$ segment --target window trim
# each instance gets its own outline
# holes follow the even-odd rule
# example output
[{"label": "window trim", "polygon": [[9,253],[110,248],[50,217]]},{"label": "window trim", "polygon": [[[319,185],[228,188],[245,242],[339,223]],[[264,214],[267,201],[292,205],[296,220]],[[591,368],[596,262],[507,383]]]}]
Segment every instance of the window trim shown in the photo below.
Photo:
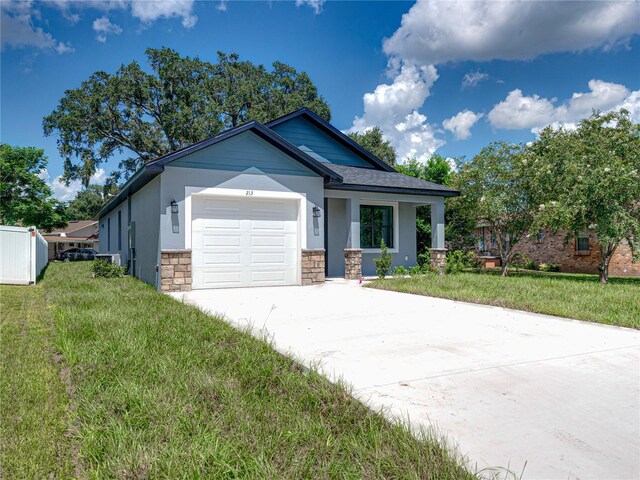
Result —
[{"label": "window trim", "polygon": [[[376,200],[360,199],[359,207],[392,206],[392,235],[394,247],[388,249],[390,253],[399,253],[400,244],[399,241],[399,202],[393,202]],[[367,248],[360,246],[364,254],[365,253],[381,253],[381,248]],[[362,224],[362,219],[360,218],[360,222],[359,234],[361,234]]]},{"label": "window trim", "polygon": [[111,220],[110,216],[107,220],[107,253],[110,253],[111,249]]}]

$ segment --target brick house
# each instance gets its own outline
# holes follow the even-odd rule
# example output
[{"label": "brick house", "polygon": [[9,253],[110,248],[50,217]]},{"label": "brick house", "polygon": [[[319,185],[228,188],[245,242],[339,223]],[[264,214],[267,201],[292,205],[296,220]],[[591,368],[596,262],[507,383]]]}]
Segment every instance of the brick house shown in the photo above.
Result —
[{"label": "brick house", "polygon": [[[552,233],[548,230],[541,230],[538,235],[532,235],[526,236],[520,240],[514,250],[519,253],[534,261],[537,267],[540,263],[559,265],[562,272],[597,274],[600,261],[600,250],[595,233],[580,234],[565,244],[565,232]],[[500,266],[500,260],[493,232],[490,226],[479,225],[476,230],[476,251],[480,260],[487,267]],[[623,276],[640,276],[640,262],[633,263],[632,252],[627,242],[623,241],[618,247],[611,260],[609,267],[609,274]]]}]

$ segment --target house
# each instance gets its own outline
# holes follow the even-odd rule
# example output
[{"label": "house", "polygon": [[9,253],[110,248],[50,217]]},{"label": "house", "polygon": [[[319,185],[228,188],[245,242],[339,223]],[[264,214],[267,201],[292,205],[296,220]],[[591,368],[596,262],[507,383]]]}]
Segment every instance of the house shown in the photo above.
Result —
[{"label": "house", "polygon": [[409,266],[416,264],[416,205],[430,205],[432,210],[433,256],[438,267],[444,262],[444,198],[459,195],[456,190],[400,174],[308,109],[302,109],[265,124],[252,121],[151,161],[130,178],[118,193],[99,211],[100,253],[119,253],[133,275],[165,291],[244,286],[305,285],[323,282],[326,276],[353,279],[375,274],[374,258],[380,255],[380,243],[383,238],[393,256],[393,264]]},{"label": "house", "polygon": [[[561,231],[554,233],[549,230],[540,230],[537,235],[529,235],[522,238],[514,248],[515,252],[521,254],[534,261],[537,266],[542,263],[557,265],[564,272],[597,274],[600,261],[600,249],[595,233],[580,234],[566,242],[566,233]],[[478,225],[476,232],[476,249],[479,258],[484,266],[490,267],[501,266],[494,233],[489,225]],[[624,240],[616,249],[609,266],[609,275],[640,276],[640,262],[633,262],[633,256],[628,244]]]},{"label": "house", "polygon": [[49,260],[54,260],[59,253],[70,248],[78,247],[79,248],[89,248],[98,249],[98,222],[94,220],[86,221],[70,221],[68,225],[63,229],[56,229],[44,235],[44,239],[48,242],[48,256]]}]

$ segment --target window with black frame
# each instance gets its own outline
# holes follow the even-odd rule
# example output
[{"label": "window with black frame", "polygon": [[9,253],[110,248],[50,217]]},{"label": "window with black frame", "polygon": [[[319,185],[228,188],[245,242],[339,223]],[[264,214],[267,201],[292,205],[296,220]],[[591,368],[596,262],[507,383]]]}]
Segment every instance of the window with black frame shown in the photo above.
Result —
[{"label": "window with black frame", "polygon": [[380,248],[383,238],[385,243],[389,248],[393,248],[393,206],[371,205],[360,205],[360,238],[361,248]]},{"label": "window with black frame", "polygon": [[576,241],[576,251],[580,253],[586,253],[590,251],[589,237],[586,235],[581,234],[577,236]]}]

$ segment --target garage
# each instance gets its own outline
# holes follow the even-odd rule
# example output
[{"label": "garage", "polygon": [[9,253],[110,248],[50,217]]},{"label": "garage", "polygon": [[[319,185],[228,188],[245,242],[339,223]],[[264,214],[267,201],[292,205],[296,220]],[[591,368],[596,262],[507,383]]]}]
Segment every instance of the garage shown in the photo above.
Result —
[{"label": "garage", "polygon": [[197,289],[232,287],[295,285],[299,283],[299,201],[294,199],[262,198],[253,198],[249,190],[243,197],[226,197],[202,195],[193,195],[192,203],[192,288]]}]

